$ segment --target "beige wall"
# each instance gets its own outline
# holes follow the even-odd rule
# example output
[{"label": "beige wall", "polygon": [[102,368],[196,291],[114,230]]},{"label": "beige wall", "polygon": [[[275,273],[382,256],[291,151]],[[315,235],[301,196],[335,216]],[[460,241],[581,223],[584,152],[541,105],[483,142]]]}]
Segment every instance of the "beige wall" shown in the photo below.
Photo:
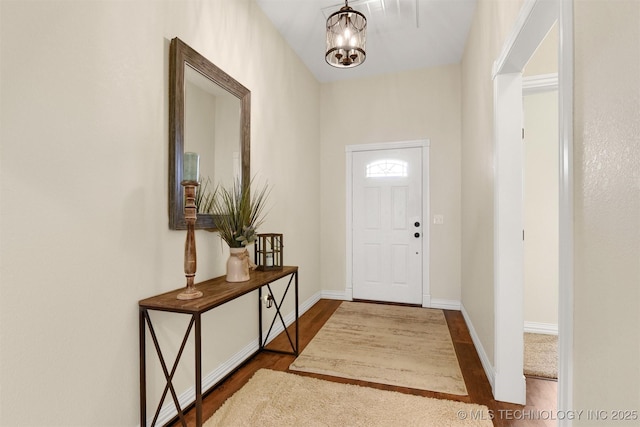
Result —
[{"label": "beige wall", "polygon": [[[319,148],[320,86],[251,0],[189,1],[4,1],[0,2],[1,73],[0,78],[1,164],[0,207],[0,383],[2,387],[0,425],[136,425],[138,421],[138,300],[184,285],[183,262],[184,232],[168,230],[167,206],[168,160],[168,41],[177,35],[252,91],[252,172],[272,185],[271,210],[262,231],[284,232],[287,248],[285,262],[301,266],[301,303],[320,291],[319,216]],[[205,372],[209,372],[256,337],[255,299],[246,297],[205,317]],[[222,274],[226,252],[215,234],[197,230],[198,281]],[[176,341],[185,322],[158,314],[161,342]],[[184,354],[188,364],[179,371],[176,383],[179,394],[191,383],[192,354]],[[149,377],[150,392],[158,394],[160,372]]]},{"label": "beige wall", "polygon": [[[610,2],[578,0],[574,5],[575,39],[574,124],[575,234],[574,390],[576,408],[602,410],[640,410],[640,136],[640,3],[635,0]],[[626,424],[610,418],[606,421],[583,421],[575,424],[600,426]],[[638,421],[626,422],[635,425]]]},{"label": "beige wall", "polygon": [[558,73],[558,24],[556,22],[549,31],[532,56],[525,66],[523,73],[525,77],[554,73]]},{"label": "beige wall", "polygon": [[[523,216],[525,233],[524,248],[524,317],[525,325],[530,322],[548,324],[546,325],[534,325],[557,329],[559,284],[558,274],[559,206],[558,156],[559,152],[558,129],[558,96],[556,91],[526,94],[523,100],[524,125],[525,129],[524,206]],[[534,77],[558,72],[558,26],[556,22],[524,68],[523,77]]]},{"label": "beige wall", "polygon": [[535,93],[524,96],[523,104],[525,136],[524,143],[524,189],[523,214],[525,235],[524,242],[524,321],[546,324],[557,329],[558,317],[558,251],[559,247],[558,224],[559,201],[558,162],[559,148],[558,135],[558,99],[557,90],[539,93]]},{"label": "beige wall", "polygon": [[345,292],[346,179],[345,147],[349,145],[426,139],[430,139],[430,201],[431,215],[443,214],[444,225],[431,225],[430,270],[431,300],[460,301],[460,69],[458,64],[376,77],[323,84],[321,91],[321,211],[321,243],[322,265],[322,289]]},{"label": "beige wall", "polygon": [[491,78],[492,66],[513,26],[523,1],[511,1],[479,0],[462,61],[462,303],[484,348],[489,363],[493,364],[494,342],[494,278],[493,269],[494,231],[493,222],[494,218],[493,121],[493,83]]}]

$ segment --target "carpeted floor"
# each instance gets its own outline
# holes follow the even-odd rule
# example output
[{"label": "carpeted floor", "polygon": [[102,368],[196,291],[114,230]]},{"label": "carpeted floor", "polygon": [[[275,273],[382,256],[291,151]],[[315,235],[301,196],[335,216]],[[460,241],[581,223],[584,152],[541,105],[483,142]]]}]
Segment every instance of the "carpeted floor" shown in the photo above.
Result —
[{"label": "carpeted floor", "polygon": [[557,361],[558,357],[557,348],[558,339],[557,335],[536,334],[532,333],[524,333],[524,375],[553,379],[557,379]]},{"label": "carpeted floor", "polygon": [[232,426],[296,427],[301,426],[380,426],[465,427],[491,427],[490,414],[486,406],[424,397],[322,380],[289,373],[261,369],[212,416],[204,425],[205,427]]},{"label": "carpeted floor", "polygon": [[351,302],[343,302],[290,367],[291,370],[308,372],[458,395],[466,395],[467,391],[455,352],[444,314],[441,310],[413,307]]}]

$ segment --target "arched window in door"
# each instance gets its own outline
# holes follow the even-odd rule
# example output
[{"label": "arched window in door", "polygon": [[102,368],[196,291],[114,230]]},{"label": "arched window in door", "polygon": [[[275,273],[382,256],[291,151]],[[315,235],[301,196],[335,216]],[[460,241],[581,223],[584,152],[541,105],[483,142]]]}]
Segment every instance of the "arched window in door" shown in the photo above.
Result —
[{"label": "arched window in door", "polygon": [[392,177],[407,177],[407,162],[393,159],[381,159],[366,165],[366,178]]}]

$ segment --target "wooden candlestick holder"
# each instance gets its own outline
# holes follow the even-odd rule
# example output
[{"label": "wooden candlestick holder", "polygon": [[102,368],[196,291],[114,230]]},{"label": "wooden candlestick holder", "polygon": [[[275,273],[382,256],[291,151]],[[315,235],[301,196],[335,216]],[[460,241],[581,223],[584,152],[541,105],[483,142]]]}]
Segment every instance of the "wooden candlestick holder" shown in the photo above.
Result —
[{"label": "wooden candlestick holder", "polygon": [[184,269],[187,283],[184,292],[180,293],[176,298],[180,300],[189,300],[202,297],[203,293],[195,288],[194,281],[197,264],[195,237],[195,224],[197,217],[197,208],[195,203],[196,191],[196,187],[200,184],[196,181],[182,181],[181,184],[184,188],[185,200],[184,216],[187,224],[187,234],[185,243],[184,264]]}]

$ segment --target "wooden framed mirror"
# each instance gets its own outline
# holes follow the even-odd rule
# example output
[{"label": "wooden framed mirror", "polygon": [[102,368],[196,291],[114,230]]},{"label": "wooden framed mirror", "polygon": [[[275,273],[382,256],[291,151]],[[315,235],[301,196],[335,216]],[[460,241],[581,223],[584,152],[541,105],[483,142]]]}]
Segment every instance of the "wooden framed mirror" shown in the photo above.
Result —
[{"label": "wooden framed mirror", "polygon": [[[190,151],[200,154],[200,189],[207,189],[212,192],[217,184],[228,185],[235,179],[240,178],[243,186],[249,185],[250,177],[250,91],[177,37],[171,40],[170,49],[169,84],[169,229],[182,230],[188,228],[184,219],[184,190],[181,184],[183,177],[183,154]],[[198,212],[195,229],[215,230],[215,222],[212,215]]]}]

